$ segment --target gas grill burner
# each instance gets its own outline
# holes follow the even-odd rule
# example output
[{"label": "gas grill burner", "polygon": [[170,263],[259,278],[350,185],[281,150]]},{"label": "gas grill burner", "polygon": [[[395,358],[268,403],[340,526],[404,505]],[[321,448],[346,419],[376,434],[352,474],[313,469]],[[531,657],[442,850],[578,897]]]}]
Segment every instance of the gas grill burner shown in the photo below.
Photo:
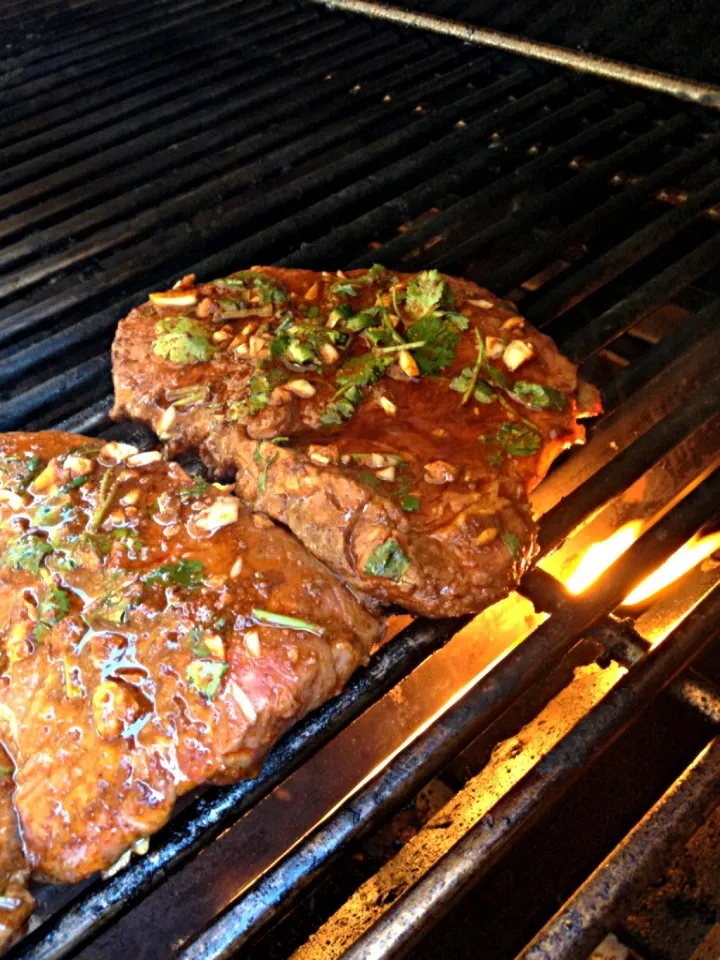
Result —
[{"label": "gas grill burner", "polygon": [[[468,277],[517,304],[603,391],[605,414],[589,429],[589,443],[563,457],[532,497],[541,525],[539,562],[513,595],[470,621],[405,622],[339,696],[293,728],[273,750],[257,778],[190,797],[140,857],[78,889],[39,887],[31,929],[8,953],[14,958],[150,958],[443,956],[508,958],[584,960],[612,929],[649,960],[629,917],[673,849],[692,835],[720,798],[720,694],[718,683],[720,458],[720,121],[696,50],[681,104],[660,78],[651,93],[545,62],[440,36],[435,18],[461,20],[568,49],[582,13],[570,1],[460,4],[436,0],[410,30],[377,3],[342,2],[384,18],[360,16],[299,0],[8,0],[3,6],[5,57],[0,72],[0,428],[63,429],[153,445],[156,438],[134,426],[111,424],[110,344],[117,321],[152,289],[166,289],[187,272],[206,280],[258,262],[332,270],[380,262],[395,270],[437,269]],[[583,27],[593,54],[618,58],[607,24],[632,15],[614,0]],[[647,65],[660,71],[666,46],[644,7]],[[696,945],[719,917],[705,915]]]}]

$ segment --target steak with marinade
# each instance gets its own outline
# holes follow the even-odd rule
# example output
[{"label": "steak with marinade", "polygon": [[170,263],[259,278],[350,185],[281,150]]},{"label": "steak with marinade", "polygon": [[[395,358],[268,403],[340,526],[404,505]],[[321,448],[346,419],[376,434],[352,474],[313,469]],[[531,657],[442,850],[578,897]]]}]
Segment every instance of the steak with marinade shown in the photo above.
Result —
[{"label": "steak with marinade", "polygon": [[189,476],[177,465],[161,461],[160,454],[72,435],[47,433],[0,435],[0,737],[14,763],[14,799],[30,869],[43,879],[71,882],[108,867],[129,849],[139,850],[167,820],[177,797],[204,782],[229,782],[256,772],[266,751],[293,722],[337,692],[380,637],[380,628],[346,588],[295,539],[264,516],[253,516],[232,493]]},{"label": "steak with marinade", "polygon": [[219,476],[237,472],[237,491],[250,505],[288,526],[306,546],[356,590],[378,602],[434,617],[474,613],[508,593],[533,557],[536,530],[527,495],[563,449],[585,437],[578,421],[576,370],[551,341],[528,324],[514,308],[474,284],[431,271],[410,276],[378,268],[335,274],[259,267],[204,284],[187,277],[171,291],[155,294],[120,323],[114,345],[115,418],[132,417],[151,425],[173,453],[195,447]]}]

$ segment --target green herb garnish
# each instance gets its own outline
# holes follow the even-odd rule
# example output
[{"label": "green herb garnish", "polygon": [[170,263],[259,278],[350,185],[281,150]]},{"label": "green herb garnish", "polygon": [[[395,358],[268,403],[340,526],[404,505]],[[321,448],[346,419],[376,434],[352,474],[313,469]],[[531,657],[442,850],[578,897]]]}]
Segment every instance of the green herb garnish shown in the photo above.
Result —
[{"label": "green herb garnish", "polygon": [[363,470],[356,474],[357,478],[374,488],[380,488],[382,481],[377,476],[369,471]]},{"label": "green herb garnish", "polygon": [[156,322],[155,331],[158,335],[152,346],[153,354],[165,360],[179,364],[193,364],[210,360],[217,350],[211,345],[208,334],[204,326],[192,318],[185,316],[162,318]]},{"label": "green herb garnish", "polygon": [[258,490],[261,496],[265,495],[267,488],[268,470],[278,458],[278,454],[274,453],[265,463],[263,470],[259,473],[257,482]]},{"label": "green herb garnish", "polygon": [[412,495],[404,495],[400,502],[401,509],[407,512],[413,512],[418,510],[420,506],[420,500],[416,497]]},{"label": "green herb garnish", "polygon": [[3,560],[4,565],[16,571],[25,570],[36,575],[39,573],[43,559],[52,552],[53,548],[48,542],[35,534],[23,534],[10,542],[7,546]]},{"label": "green herb garnish", "polygon": [[532,427],[522,423],[513,423],[506,421],[501,425],[496,434],[496,439],[506,452],[513,456],[529,456],[535,454],[541,447],[541,434]]},{"label": "green herb garnish", "polygon": [[47,592],[40,601],[38,623],[35,629],[35,635],[39,639],[70,612],[70,596],[68,592],[56,586],[48,571],[44,571],[47,575],[43,579],[47,588]]},{"label": "green herb garnish", "polygon": [[288,628],[321,636],[324,632],[323,628],[305,620],[261,609],[254,608],[252,611],[253,618],[260,623],[276,626]]},{"label": "green herb garnish", "polygon": [[189,589],[194,589],[201,583],[201,579],[204,572],[204,566],[201,561],[182,559],[173,564],[164,564],[145,574],[141,581],[147,585],[174,585]]},{"label": "green herb garnish", "polygon": [[178,490],[178,494],[182,500],[187,500],[196,498],[202,495],[209,487],[209,483],[201,477],[197,477],[193,479],[192,483]]},{"label": "green herb garnish", "polygon": [[364,573],[373,576],[382,577],[398,581],[410,567],[410,561],[395,540],[390,538],[375,549],[365,563]]},{"label": "green herb garnish", "polygon": [[193,660],[187,667],[185,675],[189,686],[209,700],[213,699],[219,690],[223,676],[229,668],[228,664],[224,661],[206,660]]},{"label": "green herb garnish", "polygon": [[501,533],[501,539],[510,552],[514,559],[519,559],[522,553],[520,541],[517,535],[510,531],[505,531]]},{"label": "green herb garnish", "polygon": [[410,313],[418,319],[424,317],[442,306],[445,301],[450,305],[449,301],[453,298],[448,285],[437,270],[430,270],[421,273],[408,282],[406,294],[406,306]]},{"label": "green herb garnish", "polygon": [[526,381],[517,381],[512,388],[512,393],[529,406],[536,409],[561,411],[565,409],[566,403],[565,395],[557,389],[537,383]]},{"label": "green herb garnish", "polygon": [[111,468],[105,471],[102,477],[99,490],[99,499],[91,517],[86,526],[87,533],[95,533],[105,518],[116,492],[119,480],[114,477],[114,470]]},{"label": "green herb garnish", "polygon": [[413,323],[407,331],[408,338],[412,341],[424,341],[425,346],[415,351],[413,355],[422,373],[426,375],[434,375],[451,364],[454,360],[459,338],[459,334],[454,326],[446,322],[441,314],[428,314]]}]

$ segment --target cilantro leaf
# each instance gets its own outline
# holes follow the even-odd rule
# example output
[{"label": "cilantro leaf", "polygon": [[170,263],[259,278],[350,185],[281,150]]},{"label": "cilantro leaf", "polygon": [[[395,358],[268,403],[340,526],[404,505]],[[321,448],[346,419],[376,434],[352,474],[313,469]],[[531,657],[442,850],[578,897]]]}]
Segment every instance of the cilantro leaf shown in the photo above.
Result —
[{"label": "cilantro leaf", "polygon": [[[407,286],[406,301],[406,307],[415,318],[422,318],[440,306],[449,291],[447,284],[437,270],[430,270],[421,273],[410,280]],[[413,339],[425,339],[422,337],[413,337]]]},{"label": "cilantro leaf", "polygon": [[278,458],[278,454],[274,453],[265,463],[263,470],[259,473],[257,482],[258,490],[261,496],[266,493],[267,487],[268,470]]},{"label": "cilantro leaf", "polygon": [[158,335],[152,346],[153,354],[164,360],[180,364],[192,364],[209,361],[217,350],[211,344],[204,326],[186,315],[177,317],[165,317],[156,322],[155,331]]},{"label": "cilantro leaf", "polygon": [[507,421],[501,425],[496,434],[496,441],[512,456],[529,456],[534,454],[541,448],[541,434],[531,426],[521,423],[514,423]]},{"label": "cilantro leaf", "polygon": [[339,369],[337,377],[337,382],[342,392],[346,392],[346,388],[366,386],[375,382],[393,362],[392,358],[385,356],[376,356],[372,351],[352,358]]},{"label": "cilantro leaf", "polygon": [[413,512],[418,510],[420,506],[420,500],[416,497],[412,495],[405,495],[400,502],[401,509],[407,512]]},{"label": "cilantro leaf", "polygon": [[70,612],[70,597],[68,592],[56,586],[49,577],[46,581],[48,592],[41,600],[39,608],[39,620],[36,629],[36,635],[39,639],[46,631],[56,624]]},{"label": "cilantro leaf", "polygon": [[195,477],[191,484],[178,489],[178,493],[182,501],[196,498],[204,493],[209,487],[209,483],[201,477]]},{"label": "cilantro leaf", "polygon": [[560,411],[564,410],[566,405],[565,395],[557,389],[537,383],[522,380],[515,383],[512,392],[522,401],[532,408]]},{"label": "cilantro leaf", "polygon": [[10,542],[7,546],[3,560],[4,565],[16,571],[25,570],[36,575],[39,573],[41,564],[44,558],[52,552],[53,548],[47,541],[34,534],[23,534]]},{"label": "cilantro leaf", "polygon": [[143,576],[142,582],[147,585],[175,585],[189,589],[194,589],[200,584],[204,569],[203,563],[196,560],[181,559],[176,563],[163,564]]},{"label": "cilantro leaf", "polygon": [[368,575],[386,578],[398,581],[410,567],[410,561],[395,540],[390,538],[375,549],[367,560],[364,567],[364,573]]},{"label": "cilantro leaf", "polygon": [[459,339],[459,333],[450,323],[446,323],[442,316],[437,314],[429,314],[414,322],[407,331],[408,340],[413,342],[424,341],[426,345],[414,351],[413,355],[422,373],[426,375],[434,375],[452,363],[454,359]]},{"label": "cilantro leaf", "polygon": [[224,661],[204,660],[194,660],[186,668],[186,680],[189,686],[209,700],[213,700],[219,689],[222,678],[229,668],[228,664]]},{"label": "cilantro leaf", "polygon": [[503,531],[501,534],[501,539],[510,552],[514,559],[519,559],[522,553],[520,541],[518,537],[514,532],[508,531]]}]

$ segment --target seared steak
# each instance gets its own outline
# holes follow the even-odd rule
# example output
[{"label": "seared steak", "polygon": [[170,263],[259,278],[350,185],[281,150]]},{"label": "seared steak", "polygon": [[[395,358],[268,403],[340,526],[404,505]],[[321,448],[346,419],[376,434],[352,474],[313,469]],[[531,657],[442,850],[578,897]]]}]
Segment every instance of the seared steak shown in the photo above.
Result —
[{"label": "seared steak", "polygon": [[[254,517],[230,491],[187,476],[180,467],[133,448],[65,434],[0,435],[0,629],[2,637],[0,735],[14,762],[15,804],[32,872],[54,881],[76,881],[115,862],[126,851],[141,844],[167,820],[176,797],[206,781],[228,782],[253,773],[276,738],[302,715],[338,692],[357,665],[365,661],[381,630],[344,586],[287,533],[262,516]],[[4,868],[6,889],[16,868]]]},{"label": "seared steak", "polygon": [[356,590],[378,601],[432,617],[473,613],[506,594],[518,580],[534,551],[535,527],[526,496],[561,450],[585,436],[577,421],[576,368],[510,305],[471,283],[429,271],[419,275],[395,274],[378,267],[345,275],[259,267],[202,285],[189,278],[134,311],[120,324],[113,349],[116,417],[134,417],[151,425],[173,453],[195,446],[218,475],[237,471],[237,491],[250,505],[287,525],[314,554],[339,573]]}]

